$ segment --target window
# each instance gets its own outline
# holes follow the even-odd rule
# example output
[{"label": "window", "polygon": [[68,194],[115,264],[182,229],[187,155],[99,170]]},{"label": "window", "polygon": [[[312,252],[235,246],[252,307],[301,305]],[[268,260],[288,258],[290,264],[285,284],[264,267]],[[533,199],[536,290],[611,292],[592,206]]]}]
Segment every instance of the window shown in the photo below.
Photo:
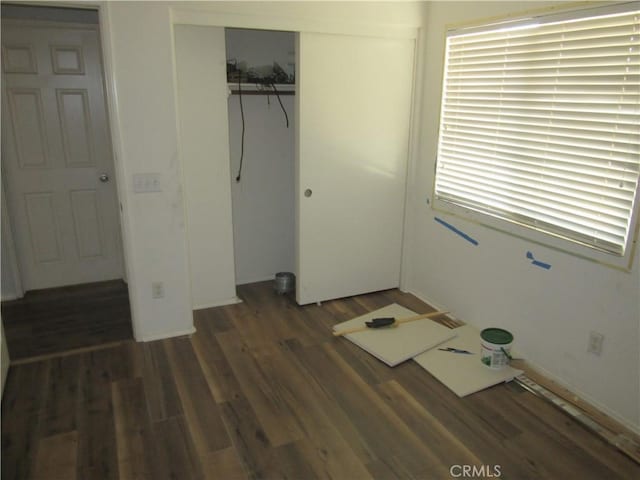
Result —
[{"label": "window", "polygon": [[435,183],[435,200],[484,216],[488,215],[611,254],[625,256],[634,228],[640,164],[640,10],[637,3],[612,5],[568,13],[548,15],[449,31],[447,36],[443,92]]}]

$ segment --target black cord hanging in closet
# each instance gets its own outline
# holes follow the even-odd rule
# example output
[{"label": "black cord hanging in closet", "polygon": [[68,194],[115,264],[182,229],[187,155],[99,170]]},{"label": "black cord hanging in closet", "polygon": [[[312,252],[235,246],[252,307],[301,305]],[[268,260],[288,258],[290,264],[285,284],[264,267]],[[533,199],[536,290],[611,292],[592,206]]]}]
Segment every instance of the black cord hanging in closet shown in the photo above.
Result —
[{"label": "black cord hanging in closet", "polygon": [[286,127],[289,128],[289,121],[287,113],[284,107],[282,102],[278,91],[274,83],[271,83],[271,87],[272,87],[275,93],[281,108],[284,113],[286,122]]},{"label": "black cord hanging in closet", "polygon": [[[242,97],[241,81],[241,77],[239,74],[238,79],[238,94],[241,117],[242,124],[241,143],[241,147],[240,162],[237,176],[236,177],[236,182],[239,183],[241,179],[242,168],[243,166],[244,150],[245,122]],[[276,95],[277,99],[282,110],[285,116],[286,128],[289,128],[289,120],[287,112],[281,100],[279,92],[276,87],[274,83],[268,83],[265,85],[270,85]]]},{"label": "black cord hanging in closet", "polygon": [[241,74],[238,77],[238,94],[242,124],[241,143],[241,149],[240,162],[237,176],[236,177],[236,182],[239,183],[241,179],[242,168],[243,164],[244,150],[245,125],[244,113],[243,108],[242,98],[241,81]]}]

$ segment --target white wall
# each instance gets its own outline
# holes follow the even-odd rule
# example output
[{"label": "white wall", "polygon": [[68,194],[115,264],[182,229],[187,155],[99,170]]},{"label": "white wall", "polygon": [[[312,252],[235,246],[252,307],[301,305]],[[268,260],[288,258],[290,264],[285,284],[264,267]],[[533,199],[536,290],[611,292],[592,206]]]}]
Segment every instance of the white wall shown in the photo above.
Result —
[{"label": "white wall", "polygon": [[241,181],[235,182],[240,159],[241,122],[238,95],[231,95],[229,99],[229,114],[232,178],[234,245],[237,284],[273,279],[276,272],[294,270],[295,252],[294,236],[295,230],[294,205],[294,139],[295,117],[293,96],[280,96],[289,118],[289,129],[285,123],[285,118],[275,95],[271,95],[269,106],[266,96],[242,96],[245,121],[245,138],[244,157]]},{"label": "white wall", "polygon": [[[300,30],[363,34],[377,32],[387,35],[404,35],[421,25],[423,11],[420,2],[103,2],[101,24],[105,54],[105,68],[115,149],[120,197],[123,205],[122,219],[135,338],[141,340],[192,332],[190,276],[182,176],[182,161],[178,153],[178,126],[172,21],[180,23],[298,31]],[[133,194],[131,190],[133,173],[158,172],[162,174],[163,192],[150,194]],[[151,284],[154,280],[165,282],[166,297],[162,299],[151,299]],[[215,259],[233,258],[232,248],[228,248]],[[214,278],[220,273],[212,269],[207,274]],[[223,298],[226,292],[211,292]],[[194,258],[195,262],[206,259]]]},{"label": "white wall", "polygon": [[[106,81],[111,109],[119,193],[125,207],[122,213],[124,232],[123,242],[127,252],[127,277],[129,281],[134,333],[137,340],[147,340],[193,332],[193,325],[190,304],[189,275],[180,160],[178,156],[176,102],[173,57],[173,42],[169,8],[167,4],[139,2],[109,2],[104,5],[106,17],[102,26],[104,40]],[[161,174],[163,192],[132,194],[133,174],[155,172]],[[156,281],[164,282],[165,298],[153,299],[151,286]]]},{"label": "white wall", "polygon": [[[271,279],[279,271],[293,271],[295,258],[294,177],[294,130],[296,126],[294,96],[280,95],[289,120],[289,129],[277,98],[273,94],[269,96],[246,95],[242,97],[245,122],[244,157],[241,182],[235,182],[240,162],[242,123],[240,112],[239,95],[230,95],[228,100],[231,155],[235,268],[237,285]],[[226,46],[227,58],[245,62],[249,67],[272,65],[275,61],[288,73],[295,73],[295,34],[291,32],[237,29],[226,29]]]},{"label": "white wall", "polygon": [[4,182],[1,194],[1,223],[0,244],[1,256],[0,263],[1,277],[0,282],[1,300],[12,300],[23,296],[23,294],[20,280],[18,274],[18,269],[15,248],[5,195]]},{"label": "white wall", "polygon": [[8,244],[6,240],[8,237],[4,227],[5,222],[3,222],[2,234],[0,236],[2,238],[1,247],[1,301],[12,300],[18,298],[17,287],[16,289],[14,272],[10,260],[10,254],[8,250]]},{"label": "white wall", "polygon": [[321,1],[219,1],[168,2],[175,6],[175,19],[182,23],[188,18],[190,23],[202,25],[220,25],[230,27],[326,33],[339,33],[387,35],[404,35],[407,29],[412,29],[420,26],[423,20],[424,2],[420,1],[399,2],[395,1],[335,1],[329,2]]},{"label": "white wall", "polygon": [[[640,254],[636,253],[632,273],[626,273],[528,242],[455,217],[438,214],[480,242],[477,247],[457,236],[434,221],[435,213],[425,202],[431,196],[437,141],[443,61],[445,25],[504,15],[546,5],[538,2],[436,2],[429,5],[425,34],[422,40],[423,86],[419,132],[420,147],[410,180],[411,195],[408,221],[407,274],[409,290],[451,311],[459,318],[478,327],[499,326],[514,332],[516,348],[526,359],[569,388],[636,430],[640,430]],[[586,352],[589,331],[597,331],[605,335],[603,353],[598,357]],[[524,256],[530,249],[537,259],[552,264],[549,271],[532,265]]]},{"label": "white wall", "polygon": [[10,361],[7,345],[2,322],[0,317],[0,379],[1,383],[0,390],[3,393],[6,380],[8,373]]},{"label": "white wall", "polygon": [[1,301],[16,299],[18,295],[16,290],[14,273],[11,265],[9,261],[9,253],[7,250],[7,243],[4,239],[8,238],[6,233],[3,230],[1,237],[3,240],[1,244]]}]

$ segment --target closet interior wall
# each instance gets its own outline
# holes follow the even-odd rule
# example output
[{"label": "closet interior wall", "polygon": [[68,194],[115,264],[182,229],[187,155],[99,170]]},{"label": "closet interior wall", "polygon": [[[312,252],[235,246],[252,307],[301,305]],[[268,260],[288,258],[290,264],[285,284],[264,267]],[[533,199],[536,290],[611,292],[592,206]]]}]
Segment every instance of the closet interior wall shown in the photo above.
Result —
[{"label": "closet interior wall", "polygon": [[[271,94],[249,94],[249,89],[256,90],[255,86],[242,84],[243,95],[237,94],[238,84],[232,81],[229,85],[228,107],[233,229],[235,260],[236,284],[243,284],[272,279],[277,272],[294,270],[295,256],[295,191],[294,165],[295,143],[295,95],[282,95],[278,98],[271,88]],[[257,30],[226,29],[225,33],[227,61],[243,62],[252,67],[272,66],[275,60],[289,75],[294,72],[295,46],[295,33]],[[240,168],[241,155],[243,160],[240,181],[236,181]],[[243,123],[244,116],[244,142],[242,137]],[[242,113],[239,107],[242,99]]]}]

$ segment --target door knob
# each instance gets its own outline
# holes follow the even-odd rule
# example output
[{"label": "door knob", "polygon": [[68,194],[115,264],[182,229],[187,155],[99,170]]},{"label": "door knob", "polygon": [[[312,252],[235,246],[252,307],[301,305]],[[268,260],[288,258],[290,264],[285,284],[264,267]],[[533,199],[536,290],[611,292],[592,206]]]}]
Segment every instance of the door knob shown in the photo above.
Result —
[{"label": "door knob", "polygon": [[109,176],[105,173],[104,173],[99,176],[99,180],[104,183],[108,182],[109,180]]},{"label": "door knob", "polygon": [[310,189],[306,189],[304,193],[305,197],[311,197],[312,193],[312,190]]}]

